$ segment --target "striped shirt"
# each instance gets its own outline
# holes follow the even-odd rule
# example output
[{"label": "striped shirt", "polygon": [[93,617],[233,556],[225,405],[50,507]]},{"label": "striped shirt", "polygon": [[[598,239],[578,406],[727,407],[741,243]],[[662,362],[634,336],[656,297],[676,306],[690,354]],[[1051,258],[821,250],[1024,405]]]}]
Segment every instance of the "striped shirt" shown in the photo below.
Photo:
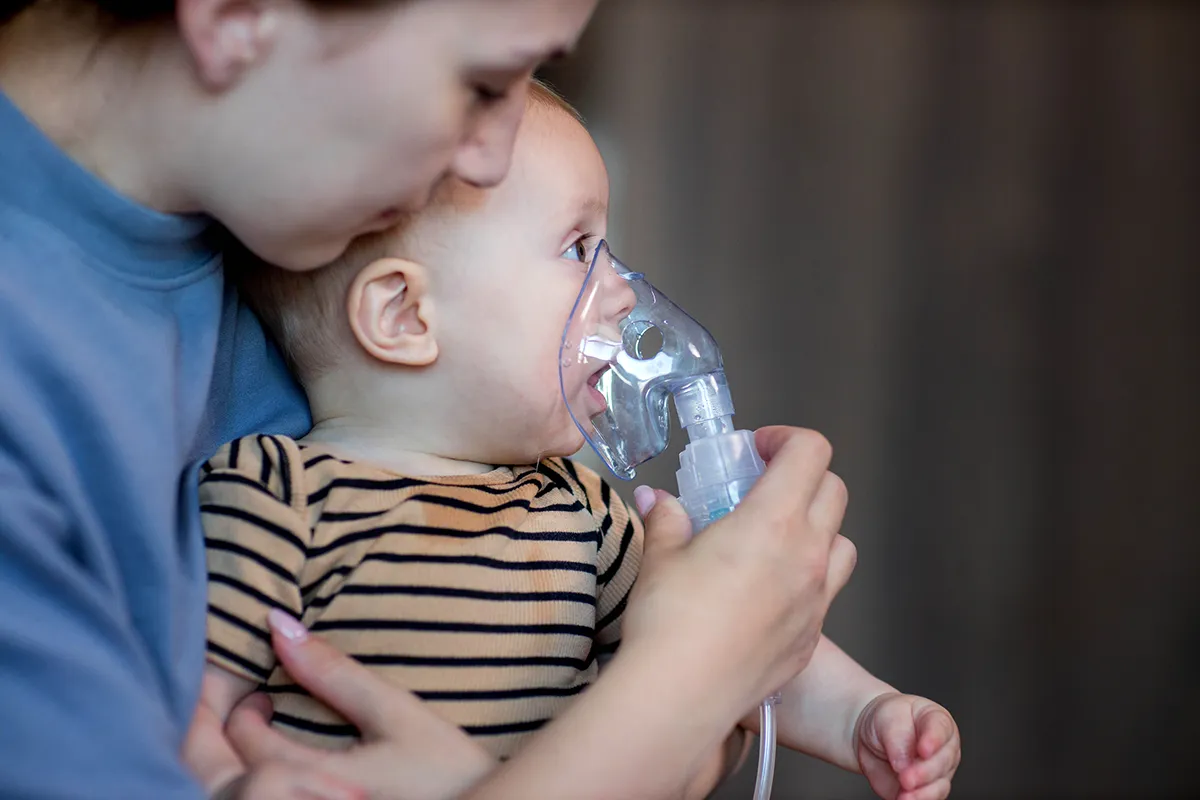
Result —
[{"label": "striped shirt", "polygon": [[265,615],[273,606],[288,611],[338,648],[434,705],[437,711],[475,737],[496,756],[508,757],[525,737],[556,715],[596,677],[599,665],[619,644],[621,616],[641,559],[642,524],[596,473],[564,459],[550,459],[535,467],[500,468],[482,475],[413,478],[374,465],[343,460],[319,445],[305,445],[282,436],[256,436],[229,443],[204,467],[200,489],[209,571],[208,660],[265,687],[275,701],[275,724],[301,740],[324,747],[345,747],[357,739],[357,729],[295,685],[277,663],[269,642]]}]

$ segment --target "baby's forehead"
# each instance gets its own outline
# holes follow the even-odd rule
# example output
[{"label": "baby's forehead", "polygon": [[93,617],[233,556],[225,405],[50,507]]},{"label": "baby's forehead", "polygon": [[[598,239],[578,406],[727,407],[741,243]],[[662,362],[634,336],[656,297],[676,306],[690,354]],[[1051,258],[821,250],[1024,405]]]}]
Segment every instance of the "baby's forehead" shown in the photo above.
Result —
[{"label": "baby's forehead", "polygon": [[438,187],[427,210],[436,213],[474,214],[494,206],[524,205],[536,201],[567,204],[577,195],[607,197],[607,177],[603,162],[589,134],[579,121],[566,111],[539,103],[528,109],[515,142],[509,171],[504,180],[495,187],[483,188],[472,186],[457,179],[448,179]]},{"label": "baby's forehead", "polygon": [[528,111],[524,119],[515,144],[510,177],[514,183],[531,178],[561,178],[579,183],[591,183],[607,192],[607,176],[602,158],[590,134],[579,120],[568,111],[539,104]]},{"label": "baby's forehead", "polygon": [[436,187],[427,206],[411,216],[401,235],[405,239],[429,242],[444,241],[476,223],[486,223],[502,217],[509,222],[520,222],[533,215],[541,222],[549,223],[558,216],[604,216],[608,199],[608,182],[603,162],[590,135],[571,108],[531,96],[516,139],[509,172],[501,183],[494,187],[480,188],[449,175]]},{"label": "baby's forehead", "polygon": [[550,100],[540,99],[535,95],[531,95],[526,105],[526,109],[517,133],[514,149],[514,158],[522,147],[536,149],[548,142],[571,143],[579,144],[592,142],[591,137],[578,114],[571,108]]}]

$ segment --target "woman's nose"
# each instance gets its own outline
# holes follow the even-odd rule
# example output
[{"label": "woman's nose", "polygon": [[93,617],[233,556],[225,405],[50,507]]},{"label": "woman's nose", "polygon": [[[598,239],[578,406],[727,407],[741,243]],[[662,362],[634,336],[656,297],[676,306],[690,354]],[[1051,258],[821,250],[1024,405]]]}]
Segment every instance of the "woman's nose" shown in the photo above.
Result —
[{"label": "woman's nose", "polygon": [[500,183],[509,171],[516,136],[526,104],[527,88],[513,88],[509,95],[492,107],[482,110],[456,152],[451,164],[451,170],[459,178],[469,184],[486,188]]}]

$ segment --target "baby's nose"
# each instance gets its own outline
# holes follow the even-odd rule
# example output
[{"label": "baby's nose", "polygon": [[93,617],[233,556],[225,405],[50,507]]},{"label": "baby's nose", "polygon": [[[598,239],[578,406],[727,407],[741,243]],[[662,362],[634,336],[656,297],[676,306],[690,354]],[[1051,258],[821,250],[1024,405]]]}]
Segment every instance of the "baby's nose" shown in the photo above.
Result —
[{"label": "baby's nose", "polygon": [[614,275],[611,280],[610,289],[611,300],[606,305],[607,316],[610,320],[619,322],[629,316],[637,304],[637,296],[629,281]]}]

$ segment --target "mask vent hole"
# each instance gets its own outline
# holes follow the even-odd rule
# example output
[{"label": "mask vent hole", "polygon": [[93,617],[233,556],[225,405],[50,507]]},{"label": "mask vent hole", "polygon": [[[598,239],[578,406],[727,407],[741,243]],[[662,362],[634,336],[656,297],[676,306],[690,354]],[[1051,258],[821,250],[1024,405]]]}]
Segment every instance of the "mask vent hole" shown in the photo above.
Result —
[{"label": "mask vent hole", "polygon": [[625,351],[634,358],[641,360],[653,359],[662,351],[664,344],[664,337],[662,331],[650,322],[638,321],[626,326],[623,335],[623,343]]}]

